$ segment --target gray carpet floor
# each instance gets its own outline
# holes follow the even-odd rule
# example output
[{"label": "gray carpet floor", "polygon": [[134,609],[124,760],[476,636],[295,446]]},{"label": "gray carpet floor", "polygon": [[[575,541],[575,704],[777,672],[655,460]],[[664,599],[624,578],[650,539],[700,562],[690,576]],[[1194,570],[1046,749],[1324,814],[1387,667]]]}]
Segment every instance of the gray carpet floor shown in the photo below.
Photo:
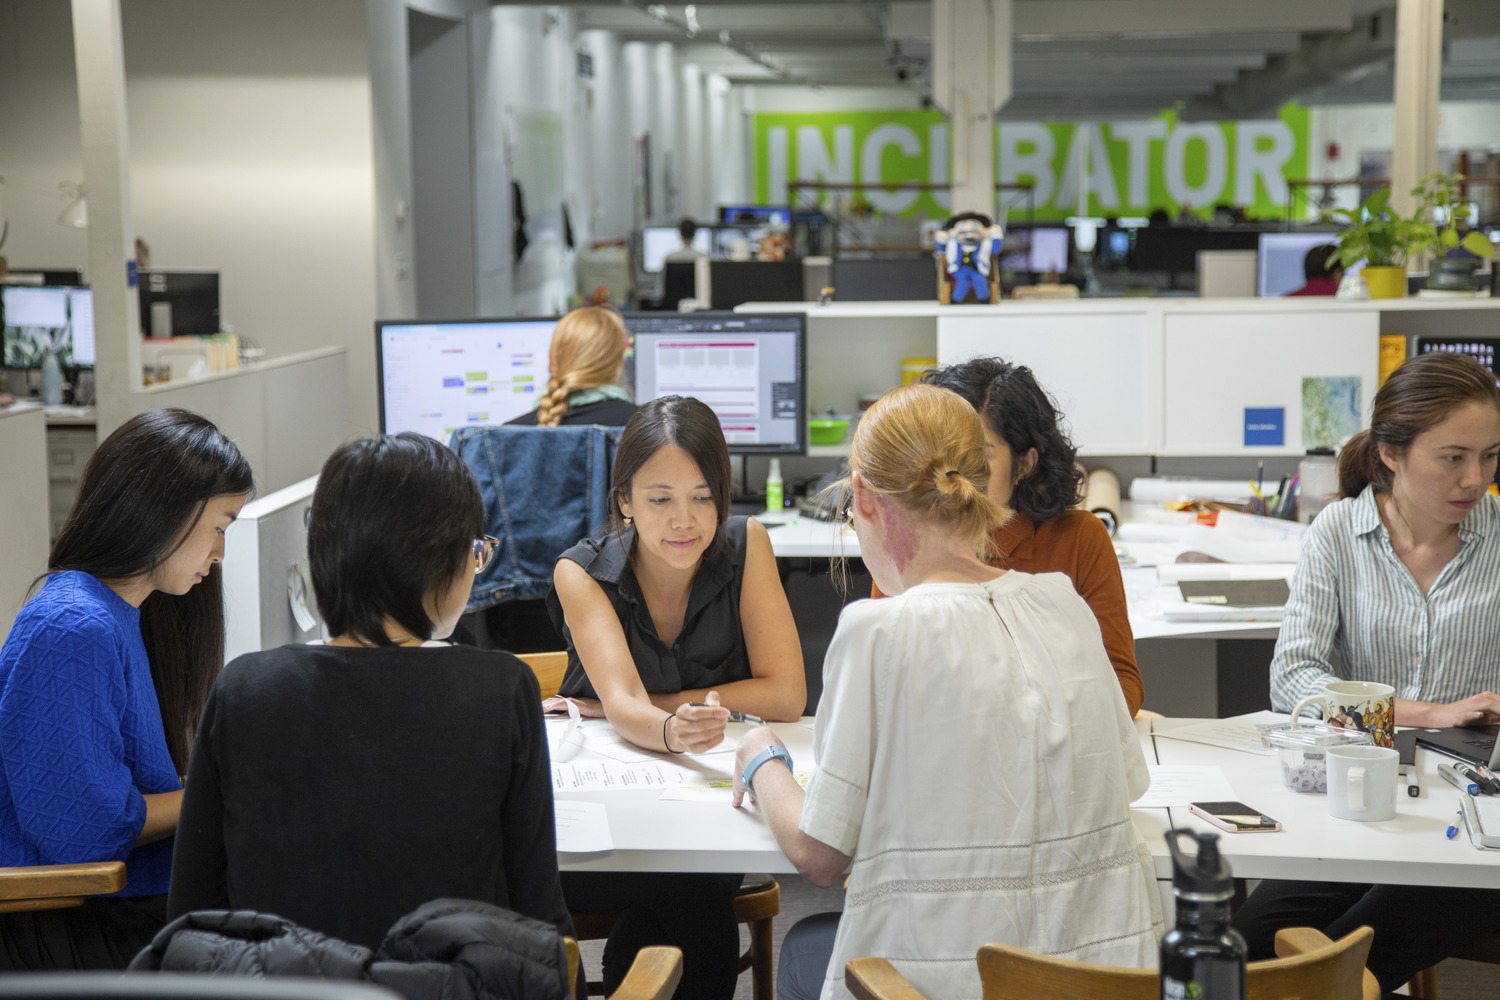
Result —
[{"label": "gray carpet floor", "polygon": [[[777,951],[787,930],[800,919],[814,914],[842,908],[842,888],[820,889],[798,876],[777,875],[781,890],[781,914],[775,919],[774,934]],[[1497,1000],[1500,996],[1500,967],[1450,959],[1439,967],[1439,995],[1442,1000]],[[592,977],[597,978],[603,945],[601,941],[581,943],[585,964]],[[751,977],[748,972],[740,976],[734,1000],[752,1000]],[[742,947],[748,944],[748,938],[742,928]]]}]

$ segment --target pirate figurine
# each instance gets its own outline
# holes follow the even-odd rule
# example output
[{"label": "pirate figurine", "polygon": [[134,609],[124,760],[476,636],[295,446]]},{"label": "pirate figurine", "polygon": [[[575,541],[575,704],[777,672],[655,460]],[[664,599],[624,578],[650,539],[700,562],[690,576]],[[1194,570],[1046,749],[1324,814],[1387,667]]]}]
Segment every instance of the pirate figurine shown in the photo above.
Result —
[{"label": "pirate figurine", "polygon": [[985,215],[970,212],[958,214],[948,219],[943,228],[935,233],[938,252],[944,259],[948,277],[953,283],[950,302],[957,304],[968,300],[971,289],[976,302],[990,302],[989,276],[993,257],[999,252],[1002,239],[1002,228]]}]

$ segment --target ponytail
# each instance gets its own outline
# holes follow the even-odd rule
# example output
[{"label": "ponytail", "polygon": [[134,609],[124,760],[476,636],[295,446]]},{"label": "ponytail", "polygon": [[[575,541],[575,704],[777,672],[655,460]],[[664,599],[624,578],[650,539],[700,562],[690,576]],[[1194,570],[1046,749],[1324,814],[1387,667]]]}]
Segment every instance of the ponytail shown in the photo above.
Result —
[{"label": "ponytail", "polygon": [[1473,359],[1454,353],[1435,351],[1414,356],[1395,369],[1374,396],[1370,428],[1355,434],[1341,450],[1337,462],[1340,494],[1345,498],[1357,496],[1371,485],[1378,492],[1390,491],[1395,475],[1380,457],[1381,445],[1396,455],[1406,455],[1416,437],[1442,423],[1463,406],[1476,402],[1500,409],[1500,397],[1493,374]]},{"label": "ponytail", "polygon": [[1340,498],[1357,497],[1368,486],[1374,484],[1378,493],[1389,491],[1393,474],[1380,458],[1378,444],[1369,429],[1359,432],[1350,439],[1339,452],[1336,464]]}]

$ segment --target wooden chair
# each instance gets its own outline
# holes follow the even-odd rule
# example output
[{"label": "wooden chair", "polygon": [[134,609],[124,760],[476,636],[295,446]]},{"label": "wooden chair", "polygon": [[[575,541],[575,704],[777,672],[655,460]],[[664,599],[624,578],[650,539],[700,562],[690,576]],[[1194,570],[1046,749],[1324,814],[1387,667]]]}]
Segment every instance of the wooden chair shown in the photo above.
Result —
[{"label": "wooden chair", "polygon": [[[1492,934],[1480,939],[1466,949],[1451,956],[1458,959],[1500,965],[1500,934]],[[1438,1000],[1437,965],[1421,971],[1408,985],[1410,996],[1424,1000]]]},{"label": "wooden chair", "polygon": [[0,912],[29,911],[66,908],[81,905],[86,897],[117,892],[126,886],[126,870],[123,862],[113,861],[60,865],[48,865],[0,868]]},{"label": "wooden chair", "polygon": [[[619,988],[609,1000],[666,1000],[672,996],[681,978],[682,952],[674,947],[655,946],[641,949]],[[579,984],[578,972],[581,961],[578,942],[569,936],[566,942],[569,982]],[[587,992],[578,996],[577,1000],[586,1000]]]},{"label": "wooden chair", "polygon": [[556,695],[568,665],[568,656],[566,651],[554,651],[556,652],[523,653],[516,655],[531,668],[537,677],[541,690],[541,697],[545,699]]},{"label": "wooden chair", "polygon": [[[735,899],[736,922],[748,925],[750,936],[749,947],[739,960],[737,972],[752,971],[753,1000],[775,1000],[775,985],[773,974],[773,922],[779,911],[779,884],[767,875],[747,876]],[[536,673],[543,699],[555,695],[567,666],[567,652],[516,654]],[[578,940],[596,940],[608,937],[618,914],[596,914],[575,912],[571,914]],[[588,984],[591,995],[603,995],[602,983],[594,980]]]},{"label": "wooden chair", "polygon": [[[775,982],[773,974],[773,918],[779,914],[779,884],[768,875],[752,875],[746,877],[735,900],[735,915],[737,923],[748,925],[750,940],[748,948],[740,957],[736,972],[752,971],[752,1000],[775,1000]],[[571,912],[574,928],[578,940],[593,940],[607,938],[618,915]],[[588,990],[591,995],[603,995],[603,984],[597,981],[589,981]]]},{"label": "wooden chair", "polygon": [[[1280,930],[1276,938],[1277,959],[1249,964],[1247,971],[1247,994],[1250,1000],[1286,1000],[1312,996],[1325,1000],[1377,1000],[1381,995],[1376,979],[1364,968],[1374,931],[1363,926],[1336,943],[1309,927]],[[1159,986],[1156,971],[1102,966],[1041,955],[998,944],[985,944],[976,955],[985,1000],[1036,1000],[1067,997],[1071,1000],[1158,1000]],[[846,964],[846,985],[857,1000],[922,1000],[922,995],[883,958],[859,958]]]}]

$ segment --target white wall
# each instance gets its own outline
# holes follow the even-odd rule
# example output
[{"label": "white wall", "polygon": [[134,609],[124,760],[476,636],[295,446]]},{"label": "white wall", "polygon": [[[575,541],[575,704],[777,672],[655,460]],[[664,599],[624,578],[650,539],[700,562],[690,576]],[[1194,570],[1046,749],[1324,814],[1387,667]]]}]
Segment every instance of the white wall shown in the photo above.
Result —
[{"label": "white wall", "polygon": [[[154,267],[220,269],[222,316],[236,330],[278,354],[328,344],[349,348],[350,414],[355,428],[375,429],[372,138],[364,4],[357,0],[262,0],[254,5],[197,3],[193,0],[134,0],[122,5],[134,229],[151,245]],[[13,231],[5,253],[16,264],[86,266],[86,235],[57,226],[56,181],[82,179],[81,150],[68,4],[0,0],[0,151],[0,169]]]}]

